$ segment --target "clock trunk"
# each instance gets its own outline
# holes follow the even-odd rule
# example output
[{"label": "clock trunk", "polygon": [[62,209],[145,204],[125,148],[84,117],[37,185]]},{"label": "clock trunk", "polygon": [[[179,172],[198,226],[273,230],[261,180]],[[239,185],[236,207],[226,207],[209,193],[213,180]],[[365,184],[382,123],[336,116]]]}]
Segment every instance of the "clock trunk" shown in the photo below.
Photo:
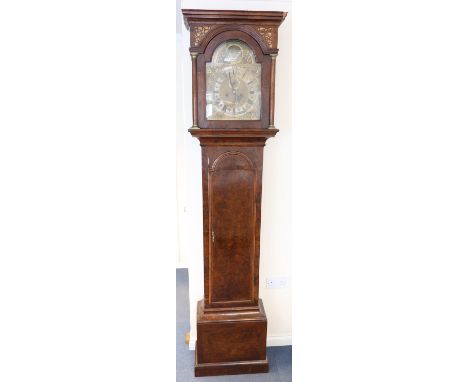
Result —
[{"label": "clock trunk", "polygon": [[263,146],[206,146],[202,147],[202,157],[207,164],[203,168],[204,201],[204,230],[208,237],[208,244],[205,248],[205,263],[209,265],[205,272],[205,299],[207,308],[254,305],[258,303],[258,283],[260,224],[261,202],[261,189]]}]

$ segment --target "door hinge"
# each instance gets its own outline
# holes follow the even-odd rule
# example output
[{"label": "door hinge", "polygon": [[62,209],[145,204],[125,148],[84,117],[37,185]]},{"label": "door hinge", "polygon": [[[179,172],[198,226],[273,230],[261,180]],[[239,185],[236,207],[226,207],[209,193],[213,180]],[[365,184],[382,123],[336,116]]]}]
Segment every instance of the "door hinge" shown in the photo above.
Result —
[{"label": "door hinge", "polygon": [[214,244],[215,236],[214,231],[212,231],[212,241]]}]

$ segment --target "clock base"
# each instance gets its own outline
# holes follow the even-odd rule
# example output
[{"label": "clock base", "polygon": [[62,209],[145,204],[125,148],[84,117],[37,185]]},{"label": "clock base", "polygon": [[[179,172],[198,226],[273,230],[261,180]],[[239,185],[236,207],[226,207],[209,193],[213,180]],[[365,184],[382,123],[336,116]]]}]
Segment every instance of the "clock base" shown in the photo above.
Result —
[{"label": "clock base", "polygon": [[195,357],[195,376],[208,376],[237,374],[264,373],[268,372],[268,361],[266,357],[266,345],[267,321],[261,299],[257,308],[244,311],[234,310],[211,311],[205,312],[203,299],[198,302],[197,317],[197,337]]},{"label": "clock base", "polygon": [[268,373],[269,367],[268,360],[256,361],[245,361],[231,362],[208,364],[201,364],[197,363],[197,355],[196,353],[195,374],[196,377],[209,376],[232,375],[239,374]]}]

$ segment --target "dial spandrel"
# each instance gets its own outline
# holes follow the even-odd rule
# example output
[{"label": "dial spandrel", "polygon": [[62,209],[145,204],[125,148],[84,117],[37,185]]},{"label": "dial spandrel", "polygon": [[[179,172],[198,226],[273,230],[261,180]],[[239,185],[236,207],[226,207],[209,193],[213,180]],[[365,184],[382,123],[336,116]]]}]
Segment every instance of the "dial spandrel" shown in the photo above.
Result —
[{"label": "dial spandrel", "polygon": [[212,61],[206,64],[206,118],[209,120],[259,120],[261,111],[261,64],[255,62],[255,54],[249,46],[240,40],[228,40],[219,45],[213,53]]}]

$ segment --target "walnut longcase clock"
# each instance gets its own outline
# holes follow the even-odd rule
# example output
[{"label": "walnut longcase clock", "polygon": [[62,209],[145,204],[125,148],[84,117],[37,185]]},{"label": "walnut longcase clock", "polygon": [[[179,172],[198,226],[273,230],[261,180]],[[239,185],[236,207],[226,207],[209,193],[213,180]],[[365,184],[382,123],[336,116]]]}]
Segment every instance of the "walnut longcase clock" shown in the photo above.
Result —
[{"label": "walnut longcase clock", "polygon": [[282,12],[193,10],[183,11],[185,25],[190,31],[190,52],[192,59],[193,126],[188,131],[199,139],[202,149],[203,225],[204,259],[204,297],[197,305],[197,337],[195,357],[195,376],[268,372],[266,352],[267,319],[259,293],[260,238],[263,150],[266,140],[278,132],[274,125],[275,72],[278,27],[287,15]]}]

